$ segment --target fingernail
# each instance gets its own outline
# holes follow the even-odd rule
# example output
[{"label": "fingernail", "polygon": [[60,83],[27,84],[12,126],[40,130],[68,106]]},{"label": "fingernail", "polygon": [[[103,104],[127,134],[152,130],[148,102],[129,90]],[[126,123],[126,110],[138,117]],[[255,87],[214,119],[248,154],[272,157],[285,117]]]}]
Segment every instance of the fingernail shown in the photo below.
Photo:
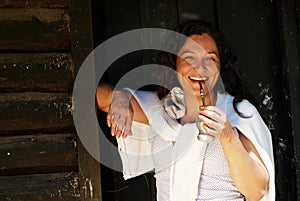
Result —
[{"label": "fingernail", "polygon": [[199,106],[199,110],[204,110],[204,106]]}]

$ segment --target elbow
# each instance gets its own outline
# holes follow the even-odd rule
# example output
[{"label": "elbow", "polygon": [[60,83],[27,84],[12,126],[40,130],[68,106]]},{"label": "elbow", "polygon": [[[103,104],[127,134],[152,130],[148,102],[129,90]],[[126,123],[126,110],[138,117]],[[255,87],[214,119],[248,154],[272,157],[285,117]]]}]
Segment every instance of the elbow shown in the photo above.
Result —
[{"label": "elbow", "polygon": [[250,195],[244,197],[248,198],[247,199],[247,200],[252,201],[257,201],[261,200],[264,196],[266,192],[266,190],[264,189],[260,189],[262,190],[258,190]]},{"label": "elbow", "polygon": [[268,187],[268,182],[266,181],[265,185],[253,186],[253,189],[250,191],[248,191],[248,195],[245,195],[246,198],[250,201],[258,201],[262,199],[265,195],[267,191]]},{"label": "elbow", "polygon": [[263,173],[261,176],[259,180],[259,181],[251,183],[253,184],[252,185],[248,186],[246,193],[244,194],[247,199],[247,200],[252,201],[258,201],[262,199],[264,197],[268,190],[269,182],[269,175],[267,173],[263,176],[262,177]]},{"label": "elbow", "polygon": [[103,87],[98,87],[96,90],[96,101],[97,109],[98,109],[104,112],[108,112],[110,105],[111,98],[111,94],[110,91]]}]

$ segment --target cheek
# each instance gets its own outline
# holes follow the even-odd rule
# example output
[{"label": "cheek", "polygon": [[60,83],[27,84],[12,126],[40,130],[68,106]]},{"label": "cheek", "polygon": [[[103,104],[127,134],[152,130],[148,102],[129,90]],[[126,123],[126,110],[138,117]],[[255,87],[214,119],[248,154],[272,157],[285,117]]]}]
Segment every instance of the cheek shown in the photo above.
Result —
[{"label": "cheek", "polygon": [[187,73],[192,67],[191,66],[187,64],[182,62],[182,63],[176,65],[176,70],[178,74],[183,75]]},{"label": "cheek", "polygon": [[220,73],[218,69],[213,69],[215,70],[211,70],[209,74],[211,75],[209,75],[211,82],[210,84],[212,88],[214,87],[220,75]]},{"label": "cheek", "polygon": [[177,73],[177,78],[179,82],[181,85],[182,87],[186,81],[185,80],[185,75],[188,70],[182,65],[177,65],[176,69]]}]

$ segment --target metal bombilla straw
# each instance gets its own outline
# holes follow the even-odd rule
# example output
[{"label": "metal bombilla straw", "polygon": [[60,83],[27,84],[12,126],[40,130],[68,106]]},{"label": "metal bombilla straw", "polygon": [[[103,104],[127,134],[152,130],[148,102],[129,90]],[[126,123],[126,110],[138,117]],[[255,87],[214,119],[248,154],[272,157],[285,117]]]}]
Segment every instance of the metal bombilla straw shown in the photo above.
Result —
[{"label": "metal bombilla straw", "polygon": [[[214,137],[210,135],[203,133],[206,131],[203,128],[203,122],[200,121],[199,118],[196,120],[196,124],[199,131],[199,133],[197,137],[199,141],[208,142],[212,142],[214,139]],[[198,81],[200,88],[200,94],[202,101],[202,105],[205,106],[206,106],[205,96],[203,88],[201,82],[203,81]]]}]

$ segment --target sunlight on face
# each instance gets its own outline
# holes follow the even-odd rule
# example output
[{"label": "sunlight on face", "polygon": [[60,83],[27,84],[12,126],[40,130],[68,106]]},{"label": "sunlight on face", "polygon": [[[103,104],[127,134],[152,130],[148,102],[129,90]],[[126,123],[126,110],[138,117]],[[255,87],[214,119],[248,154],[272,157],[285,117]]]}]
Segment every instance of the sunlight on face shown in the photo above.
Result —
[{"label": "sunlight on face", "polygon": [[203,85],[206,96],[210,94],[210,96],[214,96],[213,91],[219,77],[220,66],[220,62],[218,49],[215,42],[212,37],[207,34],[203,34],[201,35],[192,35],[187,39],[185,43],[178,52],[178,56],[176,62],[176,69],[178,74],[178,78],[180,83],[185,91],[193,94],[199,97],[199,91],[200,89],[198,80],[206,80]]}]

